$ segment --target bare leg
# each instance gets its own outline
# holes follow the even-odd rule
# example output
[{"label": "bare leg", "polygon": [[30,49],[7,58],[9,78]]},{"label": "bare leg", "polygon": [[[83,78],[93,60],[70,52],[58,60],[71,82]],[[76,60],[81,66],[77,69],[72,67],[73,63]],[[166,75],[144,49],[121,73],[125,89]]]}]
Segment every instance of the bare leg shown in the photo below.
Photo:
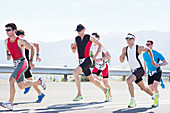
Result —
[{"label": "bare leg", "polygon": [[112,96],[111,93],[111,88],[108,82],[108,78],[103,78],[103,82],[105,86],[105,87],[110,89],[109,95]]},{"label": "bare leg", "polygon": [[40,84],[40,81],[38,80],[36,81],[27,80],[23,81],[19,83],[18,82],[18,87],[21,89],[23,89],[31,86]]},{"label": "bare leg", "polygon": [[158,86],[161,84],[157,81],[154,81],[153,86],[154,93],[159,93],[158,88]]},{"label": "bare leg", "polygon": [[16,80],[12,77],[11,76],[9,80],[10,86],[10,97],[9,101],[10,101],[12,105],[14,100],[15,94],[15,85],[14,84]]},{"label": "bare leg", "polygon": [[[36,84],[32,86],[34,87],[34,88],[37,92],[39,96],[42,94],[42,93],[38,87],[38,85]],[[26,79],[29,80],[33,81],[32,77],[30,77],[28,78]]]},{"label": "bare leg", "polygon": [[74,71],[73,73],[76,84],[77,89],[78,91],[78,95],[81,95],[81,88],[79,75],[82,71],[82,69],[79,65]]},{"label": "bare leg", "polygon": [[96,79],[100,81],[104,80],[103,79],[98,77],[96,74],[92,74],[92,76]]},{"label": "bare leg", "polygon": [[91,82],[101,89],[102,89],[105,93],[107,89],[102,86],[100,82],[96,79],[94,79],[94,77],[92,75],[92,74],[86,77],[91,81],[89,82]]},{"label": "bare leg", "polygon": [[149,87],[150,90],[153,91],[154,91],[153,86],[153,84],[150,84]]},{"label": "bare leg", "polygon": [[149,88],[145,87],[144,82],[143,84],[143,80],[138,83],[137,84],[140,88],[140,89],[144,91],[148,94],[152,96],[153,94],[151,90]]},{"label": "bare leg", "polygon": [[132,83],[132,82],[136,80],[136,76],[134,75],[130,75],[127,79],[128,89],[129,87],[129,92],[132,98],[133,96],[134,98],[134,87]]}]

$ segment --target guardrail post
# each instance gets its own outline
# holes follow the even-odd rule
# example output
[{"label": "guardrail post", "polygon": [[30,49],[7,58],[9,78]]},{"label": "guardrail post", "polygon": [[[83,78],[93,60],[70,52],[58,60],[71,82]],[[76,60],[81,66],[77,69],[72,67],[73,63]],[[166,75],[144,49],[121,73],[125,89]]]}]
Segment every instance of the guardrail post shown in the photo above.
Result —
[{"label": "guardrail post", "polygon": [[[67,76],[68,75],[64,74],[64,81],[67,81]],[[67,67],[67,65],[64,65],[64,67]]]}]

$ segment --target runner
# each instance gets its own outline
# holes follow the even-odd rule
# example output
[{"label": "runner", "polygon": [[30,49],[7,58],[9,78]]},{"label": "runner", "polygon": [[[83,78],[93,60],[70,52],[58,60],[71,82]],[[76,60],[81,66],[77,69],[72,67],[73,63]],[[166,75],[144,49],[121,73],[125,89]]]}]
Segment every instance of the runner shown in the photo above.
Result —
[{"label": "runner", "polygon": [[[111,58],[111,57],[108,51],[104,45],[102,43],[102,47],[101,50],[97,56],[96,57],[96,61],[98,62],[95,62],[95,66],[92,72],[94,77],[99,80],[102,81],[103,81],[104,85],[105,85],[105,87],[110,89],[109,98],[109,99],[105,101],[112,101],[111,90],[111,88],[109,84],[108,85],[108,80],[109,74],[107,60]],[[94,44],[93,44],[91,49],[94,56],[96,54],[98,47],[98,45]],[[92,33],[92,36],[96,38],[98,40],[100,40],[100,35],[99,37],[98,33]],[[102,72],[103,79],[102,79],[98,77],[101,72]]]},{"label": "runner", "polygon": [[[33,85],[34,89],[37,91],[38,95],[38,100],[35,102],[40,103],[41,102],[45,95],[42,93],[38,87],[38,85]],[[31,70],[30,65],[28,68],[24,73],[26,79],[28,80],[32,80],[33,82],[32,74],[30,70]],[[36,53],[37,51],[36,57],[36,61],[39,61],[40,63],[41,59],[39,56],[40,56],[39,51],[39,44],[35,43],[31,43],[35,48],[36,46]],[[22,30],[18,30],[16,34],[18,36],[22,38],[24,38],[25,34],[26,33]],[[29,56],[30,58],[29,54],[29,50],[27,49],[25,49],[25,55],[28,62],[29,60]],[[31,87],[27,87],[29,88],[25,88],[24,94],[28,93],[28,91],[29,91]]]},{"label": "runner", "polygon": [[156,65],[153,59],[153,56],[151,50],[142,46],[139,46],[133,43],[135,43],[135,35],[134,35],[130,33],[129,32],[126,38],[128,46],[123,48],[122,53],[120,57],[120,62],[123,63],[125,59],[125,55],[127,58],[127,60],[131,69],[131,73],[133,73],[127,78],[127,82],[129,90],[131,96],[131,100],[129,105],[128,106],[128,107],[132,107],[136,106],[136,104],[134,96],[134,87],[132,83],[133,82],[135,82],[140,88],[140,89],[144,91],[148,94],[152,96],[153,96],[153,94],[151,90],[149,88],[145,87],[142,77],[144,74],[144,70],[140,60],[139,61],[139,56],[142,52],[143,51],[147,51],[151,57],[152,62],[155,66]]},{"label": "runner", "polygon": [[10,24],[5,25],[6,29],[6,32],[9,38],[5,40],[5,43],[7,51],[7,60],[10,60],[11,56],[12,56],[14,63],[14,68],[15,68],[12,74],[9,79],[10,89],[10,97],[9,101],[5,103],[1,102],[0,104],[1,106],[6,108],[10,110],[13,110],[13,104],[15,93],[15,87],[14,83],[17,82],[19,88],[22,89],[35,85],[41,85],[43,88],[44,89],[46,88],[45,83],[40,77],[37,81],[24,80],[24,76],[23,74],[27,69],[28,63],[26,59],[25,61],[25,48],[30,49],[31,49],[31,54],[29,62],[29,64],[32,70],[34,67],[33,60],[32,60],[34,56],[34,49],[32,45],[28,42],[26,40],[20,39],[21,38],[15,36],[17,30],[17,26],[13,23],[8,23]]},{"label": "runner", "polygon": [[[148,53],[149,52],[144,52],[143,55],[144,60],[144,64],[145,74],[146,72],[146,66],[148,70],[148,83],[150,90],[154,92],[155,93],[153,99],[155,98],[154,105],[153,103],[152,107],[157,107],[159,103],[158,98],[159,100],[159,95],[158,86],[161,79],[162,73],[162,69],[161,71],[160,66],[164,66],[168,64],[168,63],[163,56],[163,55],[155,50],[153,50],[153,42],[152,40],[148,40],[146,44],[147,47],[151,49],[153,54],[154,60],[157,64],[157,66],[153,66],[152,63],[151,59]],[[159,62],[161,59],[162,63]]]},{"label": "runner", "polygon": [[83,99],[83,97],[81,93],[81,89],[80,82],[79,74],[82,72],[86,75],[89,80],[89,81],[93,83],[101,89],[103,90],[106,96],[106,100],[110,99],[109,98],[109,93],[110,89],[108,87],[107,89],[102,86],[98,80],[94,79],[94,78],[91,73],[90,67],[92,63],[90,57],[90,49],[93,41],[96,45],[98,45],[99,46],[97,51],[93,58],[93,60],[98,61],[96,58],[96,57],[99,53],[100,50],[102,46],[99,41],[87,34],[84,34],[85,30],[85,27],[83,25],[79,24],[77,27],[76,31],[78,32],[79,36],[78,35],[75,39],[75,42],[71,44],[71,48],[73,53],[75,53],[77,49],[78,50],[79,64],[79,66],[75,69],[73,73],[75,80],[78,92],[78,94],[76,98],[72,100],[74,101],[78,101],[82,99]]}]

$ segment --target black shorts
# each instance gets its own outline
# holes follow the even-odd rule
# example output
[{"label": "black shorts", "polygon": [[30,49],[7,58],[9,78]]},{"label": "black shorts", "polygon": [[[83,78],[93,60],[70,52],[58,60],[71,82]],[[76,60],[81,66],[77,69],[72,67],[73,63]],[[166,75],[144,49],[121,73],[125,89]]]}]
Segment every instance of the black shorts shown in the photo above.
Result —
[{"label": "black shorts", "polygon": [[31,69],[30,66],[28,68],[24,73],[26,79],[32,77]]},{"label": "black shorts", "polygon": [[91,71],[90,68],[92,64],[90,57],[89,57],[85,59],[83,63],[79,65],[82,69],[84,74],[86,75],[84,76],[88,76],[91,75]]},{"label": "black shorts", "polygon": [[156,71],[158,72],[152,75],[153,76],[148,75],[148,85],[153,84],[154,81],[156,81],[160,82],[162,74],[162,70],[160,69]]},{"label": "black shorts", "polygon": [[142,77],[143,77],[145,72],[144,71],[143,67],[142,67],[135,69],[134,72],[131,73],[136,76],[136,81],[135,82],[136,84],[143,80]]}]

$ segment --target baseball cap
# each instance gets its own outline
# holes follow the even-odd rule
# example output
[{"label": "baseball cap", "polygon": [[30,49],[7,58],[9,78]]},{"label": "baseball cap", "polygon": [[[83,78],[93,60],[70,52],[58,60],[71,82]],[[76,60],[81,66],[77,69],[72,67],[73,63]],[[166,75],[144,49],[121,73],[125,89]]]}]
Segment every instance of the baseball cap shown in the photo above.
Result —
[{"label": "baseball cap", "polygon": [[79,24],[76,29],[77,30],[74,30],[79,32],[83,30],[84,29],[86,28],[81,24]]}]

